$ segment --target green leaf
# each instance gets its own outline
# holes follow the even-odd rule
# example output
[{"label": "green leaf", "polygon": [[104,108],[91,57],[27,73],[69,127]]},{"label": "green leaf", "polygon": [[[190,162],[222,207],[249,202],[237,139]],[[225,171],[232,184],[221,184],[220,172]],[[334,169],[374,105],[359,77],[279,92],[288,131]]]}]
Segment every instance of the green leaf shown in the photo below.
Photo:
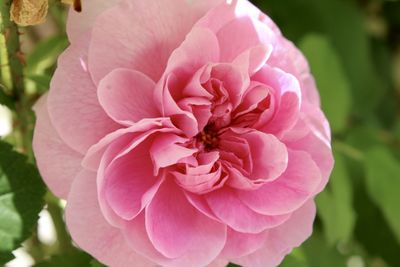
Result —
[{"label": "green leaf", "polygon": [[335,248],[328,245],[325,241],[322,235],[319,231],[314,231],[312,237],[305,242],[301,247],[301,249],[304,253],[307,263],[307,267],[347,267],[346,260]]},{"label": "green leaf", "polygon": [[[285,35],[291,40],[297,42],[304,36],[310,33],[317,33],[325,35],[331,41],[333,46],[336,50],[343,64],[343,68],[349,80],[353,101],[352,110],[359,116],[363,118],[367,117],[371,114],[382,99],[384,92],[380,83],[381,82],[371,59],[371,49],[365,25],[364,16],[354,3],[357,1],[329,0],[330,1],[312,0],[286,0],[283,5],[281,0],[257,0],[256,3],[266,11],[282,29]],[[336,103],[338,108],[341,108],[341,103]],[[326,67],[328,67],[330,62],[326,62]]]},{"label": "green leaf", "polygon": [[35,46],[35,50],[27,57],[28,74],[32,75],[35,74],[43,74],[45,70],[55,64],[60,53],[67,47],[68,41],[65,35],[58,35],[45,40]]},{"label": "green leaf", "polygon": [[13,250],[19,247],[20,243],[29,237],[37,222],[38,214],[42,209],[44,204],[43,198],[46,191],[45,187],[36,168],[27,162],[25,156],[13,151],[10,145],[0,141],[0,241],[0,264],[5,262]]},{"label": "green leaf", "polygon": [[300,47],[309,61],[312,72],[316,80],[321,97],[322,107],[326,114],[330,122],[333,132],[340,132],[345,129],[351,106],[351,101],[350,90],[346,75],[343,71],[341,63],[334,49],[326,38],[322,36],[313,34],[311,35],[307,35],[300,43]]},{"label": "green leaf", "polygon": [[28,75],[27,77],[30,81],[34,82],[39,92],[43,93],[49,90],[50,86],[51,77],[49,75],[45,74],[40,74],[36,75]]},{"label": "green leaf", "polygon": [[395,159],[387,148],[382,146],[367,150],[365,166],[367,175],[367,189],[368,193],[376,204],[380,207],[387,221],[399,243],[400,241],[400,207],[399,209],[400,199],[399,189],[400,187],[400,163]]},{"label": "green leaf", "polygon": [[77,251],[78,252],[68,254],[58,255],[51,257],[50,260],[46,261],[40,263],[35,265],[34,267],[88,267],[90,266],[95,267],[100,267],[103,265],[91,265],[92,259],[89,255],[83,252]]},{"label": "green leaf", "polygon": [[304,259],[300,259],[291,255],[287,255],[279,267],[310,267]]},{"label": "green leaf", "polygon": [[3,105],[4,105],[11,109],[15,109],[15,107],[14,103],[12,99],[9,95],[5,93],[5,86],[1,84],[0,85],[0,104]]},{"label": "green leaf", "polygon": [[106,266],[102,264],[97,261],[98,260],[93,259],[90,264],[91,267],[104,267]]},{"label": "green leaf", "polygon": [[324,228],[324,233],[329,244],[333,245],[340,241],[345,242],[349,241],[351,237],[355,224],[356,215],[353,206],[353,194],[352,185],[342,155],[335,153],[335,166],[330,178],[329,187],[318,196],[317,199],[318,214],[322,220]]}]

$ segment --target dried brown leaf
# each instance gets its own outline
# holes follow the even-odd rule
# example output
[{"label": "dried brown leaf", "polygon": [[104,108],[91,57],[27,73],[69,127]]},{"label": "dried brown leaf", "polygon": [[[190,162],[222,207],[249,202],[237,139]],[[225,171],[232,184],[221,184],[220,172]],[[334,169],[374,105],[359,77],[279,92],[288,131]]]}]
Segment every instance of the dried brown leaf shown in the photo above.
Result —
[{"label": "dried brown leaf", "polygon": [[11,19],[21,26],[25,26],[39,24],[44,22],[48,9],[48,0],[13,0],[12,6],[10,11]]}]

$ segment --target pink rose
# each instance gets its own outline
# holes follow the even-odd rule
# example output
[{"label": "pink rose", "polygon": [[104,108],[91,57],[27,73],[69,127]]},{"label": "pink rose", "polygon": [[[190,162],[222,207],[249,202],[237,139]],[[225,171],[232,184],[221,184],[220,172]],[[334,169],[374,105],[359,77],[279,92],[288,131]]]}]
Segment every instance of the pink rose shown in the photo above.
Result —
[{"label": "pink rose", "polygon": [[109,266],[225,266],[229,261],[249,267],[277,266],[288,253],[310,236],[315,215],[314,197],[326,184],[333,165],[330,143],[330,131],[328,123],[320,109],[319,97],[305,58],[293,44],[284,38],[275,24],[248,1],[182,0],[86,0],[83,14],[71,13],[68,22],[68,34],[72,45],[61,56],[48,95],[43,97],[36,106],[37,122],[34,139],[34,148],[39,168],[47,184],[56,195],[67,200],[66,219],[71,235],[78,246]]}]

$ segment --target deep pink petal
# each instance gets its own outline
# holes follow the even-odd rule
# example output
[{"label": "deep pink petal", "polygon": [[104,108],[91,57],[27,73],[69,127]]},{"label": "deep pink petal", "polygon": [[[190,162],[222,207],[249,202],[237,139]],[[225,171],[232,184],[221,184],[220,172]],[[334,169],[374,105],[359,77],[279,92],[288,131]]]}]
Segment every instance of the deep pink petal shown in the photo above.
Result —
[{"label": "deep pink petal", "polygon": [[155,84],[150,78],[139,72],[126,69],[118,69],[114,70],[102,79],[98,87],[98,95],[100,103],[109,116],[117,122],[127,125],[131,125],[133,123],[145,118],[152,118],[159,117],[160,114],[153,101],[153,97]]},{"label": "deep pink petal", "polygon": [[173,134],[161,134],[156,137],[149,149],[150,156],[153,163],[153,171],[155,175],[158,175],[160,168],[164,168],[178,163],[182,159],[190,156],[197,152],[197,149],[193,148],[193,149],[188,148],[183,145],[181,145],[187,141],[187,139]]},{"label": "deep pink petal", "polygon": [[86,65],[88,44],[90,37],[90,33],[85,36],[71,45],[59,58],[58,63],[58,67],[53,77],[48,98],[48,108],[51,120],[54,126],[62,139],[71,147],[77,151],[85,153],[90,146],[98,142],[102,137],[120,127],[108,117],[98,102],[96,88],[91,79]]},{"label": "deep pink petal", "polygon": [[110,165],[108,165],[104,173],[104,186],[105,196],[109,205],[115,212],[117,214],[126,220],[131,220],[149,203],[156,192],[160,184],[160,179],[153,175],[153,165],[150,156],[149,150],[151,146],[151,142],[146,140],[126,155],[112,161]]},{"label": "deep pink petal", "polygon": [[241,202],[234,190],[228,188],[224,188],[217,191],[212,192],[205,196],[210,208],[217,217],[223,222],[235,230],[244,233],[259,233],[267,229],[275,227],[286,221],[289,217],[289,215],[267,216],[259,214],[253,211]]},{"label": "deep pink petal", "polygon": [[169,181],[161,186],[157,194],[146,210],[146,228],[151,241],[156,248],[164,255],[171,258],[180,257],[190,257],[199,266],[203,266],[212,262],[220,252],[225,244],[226,234],[226,226],[210,219],[197,211],[186,199],[182,191],[173,183]]},{"label": "deep pink petal", "polygon": [[252,79],[266,85],[272,89],[272,94],[275,100],[275,112],[271,120],[266,123],[262,121],[255,127],[260,128],[264,131],[281,137],[283,133],[294,126],[298,119],[301,105],[301,91],[299,83],[295,76],[284,72],[276,68],[264,66]]},{"label": "deep pink petal", "polygon": [[37,164],[41,175],[44,180],[53,193],[62,198],[66,199],[70,190],[71,185],[74,179],[81,170],[82,170],[81,163],[83,155],[73,150],[63,142],[54,128],[50,120],[47,107],[47,93],[36,103],[34,108],[37,117],[33,140],[33,147]]},{"label": "deep pink petal", "polygon": [[78,246],[86,251],[103,263],[109,266],[116,267],[137,266],[150,267],[154,267],[154,263],[152,263],[136,253],[128,246],[119,230],[108,224],[101,213],[97,200],[96,183],[96,175],[94,172],[82,171],[74,181],[68,199],[66,210],[66,222],[70,233],[74,241]]},{"label": "deep pink petal", "polygon": [[289,150],[288,166],[284,173],[276,180],[270,183],[265,184],[260,188],[254,191],[242,191],[237,194],[244,203],[253,210],[261,214],[272,215],[286,214],[294,211],[300,207],[309,199],[315,195],[317,187],[321,182],[321,175],[318,167],[313,160],[307,153],[299,151],[293,151]]},{"label": "deep pink petal", "polygon": [[[98,169],[102,157],[105,151],[109,145],[124,136],[129,135],[126,142],[122,140],[121,148],[118,152],[122,151],[122,147],[128,145],[128,143],[144,133],[147,133],[146,136],[152,134],[155,130],[159,130],[165,128],[174,128],[169,118],[158,118],[154,119],[146,119],[139,122],[127,128],[123,128],[111,133],[107,135],[103,138],[96,144],[91,147],[86,154],[82,164],[86,168],[94,171]],[[132,134],[134,135],[132,138]]]}]

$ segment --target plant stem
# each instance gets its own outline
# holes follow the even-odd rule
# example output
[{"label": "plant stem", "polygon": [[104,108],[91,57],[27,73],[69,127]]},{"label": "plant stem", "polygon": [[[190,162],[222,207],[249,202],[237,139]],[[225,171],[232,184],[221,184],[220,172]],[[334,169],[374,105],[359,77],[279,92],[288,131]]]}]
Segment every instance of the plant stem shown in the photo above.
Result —
[{"label": "plant stem", "polygon": [[16,110],[18,119],[17,123],[17,127],[21,136],[20,150],[27,154],[30,159],[32,159],[32,147],[31,143],[33,126],[32,124],[34,116],[33,116],[29,99],[25,96],[25,91],[23,70],[24,68],[24,55],[21,51],[20,44],[20,35],[18,27],[14,22],[10,21],[10,8],[12,1],[10,0],[2,0],[0,3],[0,13],[2,22],[0,26],[1,33],[4,37],[6,50],[7,48],[8,63],[11,76],[11,81],[12,95],[16,103]]}]

